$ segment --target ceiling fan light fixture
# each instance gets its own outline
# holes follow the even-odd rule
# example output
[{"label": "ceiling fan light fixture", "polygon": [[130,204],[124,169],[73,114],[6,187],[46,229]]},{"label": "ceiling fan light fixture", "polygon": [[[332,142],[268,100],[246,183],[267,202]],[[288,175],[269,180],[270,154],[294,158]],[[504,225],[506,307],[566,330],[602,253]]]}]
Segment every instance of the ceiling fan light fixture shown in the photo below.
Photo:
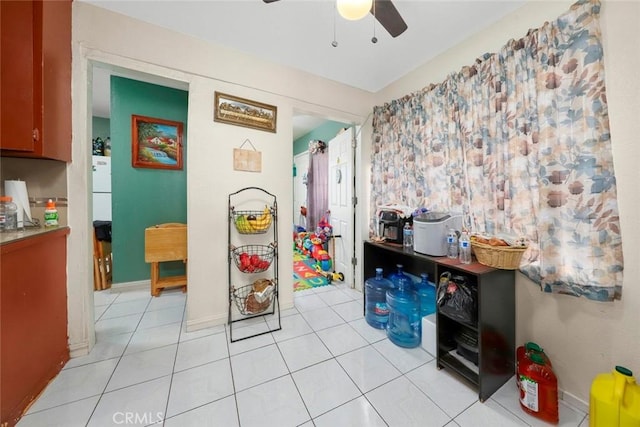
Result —
[{"label": "ceiling fan light fixture", "polygon": [[344,18],[348,20],[358,20],[364,18],[368,14],[371,9],[374,0],[337,0],[336,3],[337,9],[340,15]]}]

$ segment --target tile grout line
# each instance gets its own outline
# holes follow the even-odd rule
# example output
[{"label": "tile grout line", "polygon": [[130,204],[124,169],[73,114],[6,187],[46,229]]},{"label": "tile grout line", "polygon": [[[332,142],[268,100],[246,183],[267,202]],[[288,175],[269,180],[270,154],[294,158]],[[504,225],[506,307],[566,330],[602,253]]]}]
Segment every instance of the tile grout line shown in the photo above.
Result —
[{"label": "tile grout line", "polygon": [[[317,294],[309,294],[299,298],[304,298],[311,295],[315,295],[341,320],[339,324],[333,325],[319,329],[314,329],[304,316],[304,312],[299,311],[295,305],[295,297],[293,309],[296,311],[293,315],[299,315],[302,320],[311,331],[304,333],[278,341],[274,335],[280,332],[270,330],[267,319],[263,319],[269,330],[268,336],[272,339],[271,343],[258,345],[258,347],[246,349],[234,355],[231,354],[231,344],[229,341],[229,332],[226,326],[220,331],[197,337],[192,339],[200,339],[224,332],[224,336],[227,352],[227,362],[231,377],[232,392],[235,404],[235,415],[239,426],[240,420],[241,409],[238,405],[238,392],[233,372],[233,366],[231,362],[232,357],[251,352],[275,344],[277,350],[285,365],[287,373],[252,386],[239,392],[242,392],[288,376],[291,380],[306,411],[309,420],[299,425],[305,425],[308,423],[315,426],[315,420],[364,396],[367,403],[388,427],[389,423],[382,415],[379,410],[368,398],[367,394],[384,386],[404,376],[410,385],[418,389],[419,393],[428,399],[447,416],[448,420],[445,425],[450,426],[457,425],[457,419],[478,402],[475,400],[459,412],[456,416],[452,417],[447,414],[445,410],[441,407],[409,377],[409,374],[431,363],[436,363],[435,357],[428,361],[411,368],[404,372],[393,363],[376,345],[383,341],[384,338],[377,339],[373,335],[367,334],[373,341],[365,337],[365,335],[355,328],[354,322],[365,319],[361,317],[350,321],[346,319],[334,309],[335,305],[349,304],[353,302],[357,302],[360,300],[351,298],[350,300],[335,304],[330,304]],[[293,376],[296,373],[332,360],[335,361],[347,377],[356,387],[360,394],[334,407],[329,409],[313,418],[310,413],[307,403],[303,398],[299,388]],[[370,351],[371,347],[388,363],[401,374],[373,388],[365,393],[360,388],[338,360],[338,357],[357,351]],[[323,347],[328,351],[329,355],[327,359],[316,362],[292,372],[280,346],[280,345],[292,340],[306,336],[313,334],[319,339]],[[121,353],[117,358],[118,359],[101,393],[85,397],[32,413],[34,414],[84,400],[98,397],[95,404],[88,417],[86,424],[90,423],[92,419],[96,414],[97,409],[106,394],[137,385],[157,380],[166,377],[166,375],[144,381],[114,390],[106,392],[107,387],[112,380],[125,355],[126,351],[132,344],[133,338],[135,334],[153,328],[147,328],[139,329],[145,315],[149,312],[149,308],[153,299],[150,299],[147,303],[144,311],[136,323],[134,328]],[[320,333],[329,329],[346,325],[367,343],[364,346],[352,349],[344,353],[334,355],[322,338]],[[162,424],[168,419],[171,419],[166,417],[169,406],[173,384],[173,378],[176,373],[177,358],[180,348],[181,340],[186,333],[183,329],[185,325],[186,302],[184,302],[182,308],[182,314],[176,347],[173,357],[173,365],[170,376],[168,392],[166,397],[164,418]],[[526,421],[493,397],[487,400],[491,400],[508,413],[515,417],[518,421],[530,426],[531,422]],[[178,414],[174,414],[171,418],[190,412],[202,407],[232,396],[230,394],[194,407],[184,411]],[[575,426],[580,426],[589,415],[577,410],[576,409],[577,418],[581,418]],[[96,324],[102,317],[115,303],[120,296],[119,294],[114,300],[109,303],[107,307],[98,319],[95,319]],[[69,369],[77,368],[114,359],[117,357],[112,357],[81,365],[75,366]],[[344,293],[342,289],[337,289],[321,292],[340,292]],[[159,347],[155,347],[149,350],[165,347],[172,344],[168,344]],[[202,364],[185,369],[181,372],[203,365]],[[309,312],[325,307],[318,307],[305,312]],[[215,362],[223,360],[223,358],[215,360]],[[160,327],[167,325],[153,326]],[[250,327],[255,325],[247,325]],[[184,340],[187,342],[192,340]],[[332,298],[327,296],[328,299]]]},{"label": "tile grout line", "polygon": [[[84,397],[64,403],[59,404],[52,407],[33,412],[32,414],[34,414],[66,405],[77,402],[97,396],[99,397],[87,421],[87,424],[93,414],[106,388],[126,349],[127,344],[123,350],[123,354],[117,357],[113,357],[95,361],[82,365],[72,367],[65,369],[63,368],[60,373],[68,369],[68,372],[76,368],[87,367],[87,366],[118,358],[118,361],[105,386],[105,388],[101,393],[88,396]],[[117,299],[119,295],[115,298],[107,305],[107,309],[102,313],[100,317],[114,304]],[[131,336],[128,342],[132,339],[134,332],[131,332]],[[98,319],[94,319],[94,323],[98,323]],[[121,335],[119,334],[111,334],[114,335]],[[38,400],[36,399],[33,403],[34,403]],[[30,414],[24,414],[27,415],[32,415]]]},{"label": "tile grout line", "polygon": [[[361,396],[363,396],[375,411],[386,424],[389,425],[382,415],[372,403],[366,395],[366,394],[402,377],[403,377],[418,389],[420,393],[427,397],[437,407],[449,418],[450,423],[453,419],[416,385],[414,384],[406,374],[411,371],[420,367],[434,360],[429,361],[421,364],[417,367],[410,370],[404,373],[398,368],[381,352],[373,345],[383,340],[379,340],[371,344],[365,337],[361,337],[368,342],[368,346],[361,347],[357,349],[354,349],[343,354],[350,353],[369,347],[376,352],[395,369],[400,373],[400,375],[385,382],[377,386],[370,390],[363,392],[354,381],[349,374],[342,365],[337,359],[337,357],[334,357],[338,364],[349,378],[356,386],[361,393]],[[345,323],[351,327],[348,320],[344,319],[340,314],[334,310],[332,305],[328,305]],[[353,328],[360,336],[362,336],[358,331]],[[354,299],[348,302],[359,301]]]},{"label": "tile grout line", "polygon": [[[123,358],[127,348],[134,336],[141,321],[144,316],[144,313],[138,321],[135,328],[125,346],[109,378],[106,382],[104,387],[88,419],[86,425],[90,423],[101,400],[106,392],[106,388],[107,388]],[[112,304],[120,297],[120,293],[112,303]],[[150,301],[148,301],[146,308],[149,305]],[[112,306],[110,304],[109,308]],[[102,314],[106,313],[106,311]]]},{"label": "tile grout line", "polygon": [[[365,394],[355,382],[353,378],[349,374],[339,361],[337,356],[333,355],[331,351],[326,345],[322,339],[318,334],[319,331],[312,328],[313,332],[318,338],[332,356],[333,359],[353,384],[360,393],[360,395],[346,402],[344,402],[340,405],[325,412],[312,419],[312,421],[317,418],[342,406],[360,397],[364,397],[374,410],[387,425],[388,427],[388,423],[371,403],[368,399]],[[359,350],[368,346],[373,347],[373,343],[369,343],[364,346],[344,353],[339,356]],[[339,313],[335,312],[331,306],[329,306],[344,322],[344,324],[350,327],[349,323],[346,319],[342,318]],[[321,329],[321,330],[325,330],[332,327]],[[331,327],[342,326],[340,325],[336,325]],[[353,330],[358,334],[358,331]],[[367,342],[366,338],[362,337]]]},{"label": "tile grout line", "polygon": [[[175,373],[175,368],[177,360],[177,357],[180,345],[180,338],[182,334],[182,325],[185,321],[184,316],[186,312],[186,300],[185,302],[181,319],[180,330],[178,336],[178,341],[177,339],[172,369],[171,372],[171,377],[169,381],[169,387],[163,415],[162,424],[167,420],[168,410],[173,382],[173,378]],[[150,300],[149,304],[152,302]]]},{"label": "tile grout line", "polygon": [[[313,422],[313,418],[307,405],[293,376],[293,372],[291,370],[277,341],[272,337],[274,340],[277,349],[288,371],[288,375],[290,378],[298,394],[298,395],[304,406],[310,421],[315,425]],[[301,425],[309,422],[307,421]],[[303,321],[305,321],[303,317]]]},{"label": "tile grout line", "polygon": [[231,381],[232,385],[233,395],[235,406],[236,419],[238,423],[238,426],[241,426],[240,419],[240,411],[238,403],[237,395],[237,391],[235,378],[233,374],[233,366],[231,362],[231,355],[230,344],[231,346],[230,338],[230,334],[227,333],[227,329],[225,326],[224,330],[225,338],[225,344],[227,348],[228,360],[229,367],[231,375]]}]

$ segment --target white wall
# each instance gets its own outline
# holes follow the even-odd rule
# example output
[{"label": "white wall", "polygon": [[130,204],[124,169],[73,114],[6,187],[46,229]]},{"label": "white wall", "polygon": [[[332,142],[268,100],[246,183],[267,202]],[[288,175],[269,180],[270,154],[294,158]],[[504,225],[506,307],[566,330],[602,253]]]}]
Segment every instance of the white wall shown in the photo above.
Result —
[{"label": "white wall", "polygon": [[[640,193],[637,188],[640,177],[640,146],[637,140],[640,133],[640,85],[637,75],[640,65],[640,3],[633,1],[604,1],[601,10],[601,24],[604,47],[605,69],[614,159],[616,172],[625,262],[624,283],[622,300],[614,303],[599,303],[567,296],[542,293],[536,285],[517,272],[517,342],[535,341],[541,345],[550,356],[566,398],[575,397],[584,403],[588,402],[591,381],[597,373],[610,371],[616,364],[626,366],[640,378],[640,290],[637,283],[640,276],[640,252],[634,246],[636,241],[640,241],[640,222],[636,219],[640,208]],[[401,79],[376,94],[376,106],[423,88],[429,84],[443,81],[449,73],[471,63],[483,53],[496,51],[510,39],[524,36],[528,28],[537,28],[565,13],[574,1],[532,2]]]},{"label": "white wall", "polygon": [[[189,242],[187,320],[189,327],[198,328],[227,322],[227,228],[228,194],[248,186],[259,186],[276,195],[279,209],[279,242],[291,242],[293,195],[291,169],[293,159],[292,140],[292,111],[303,111],[347,123],[361,124],[372,104],[372,94],[302,72],[262,61],[249,56],[119,15],[84,3],[73,2],[73,162],[68,169],[69,204],[75,208],[69,220],[72,230],[69,247],[69,331],[72,354],[79,355],[88,350],[93,336],[93,325],[88,203],[90,192],[88,185],[90,126],[88,80],[91,60],[187,83],[189,92],[187,179],[188,238]],[[277,106],[277,134],[213,122],[214,90]],[[262,173],[235,172],[232,167],[232,153],[247,137],[262,154]],[[280,302],[283,309],[293,304],[292,244],[280,244]]]},{"label": "white wall", "polygon": [[[84,141],[90,138],[88,108],[87,59],[97,60],[189,83],[188,219],[189,225],[189,269],[188,322],[195,327],[224,322],[226,318],[226,232],[227,194],[247,185],[261,185],[278,196],[281,241],[290,241],[292,219],[291,150],[291,119],[294,109],[311,112],[337,121],[361,123],[373,107],[420,89],[430,83],[444,80],[447,74],[473,62],[482,53],[495,51],[509,39],[522,37],[528,28],[535,28],[565,12],[574,1],[550,2],[533,1],[501,21],[389,86],[375,96],[301,72],[275,65],[111,13],[84,3],[73,3],[73,160],[68,170],[71,235],[69,249],[69,286],[70,344],[79,352],[87,346],[92,336],[91,275],[88,203],[91,194],[87,184],[90,154]],[[640,289],[635,282],[640,272],[640,252],[630,246],[640,239],[640,227],[633,215],[640,210],[640,194],[635,187],[639,181],[640,148],[636,140],[640,132],[640,86],[635,74],[640,67],[640,29],[640,6],[637,2],[605,1],[602,7],[602,22],[611,127],[620,206],[626,270],[622,301],[614,303],[597,303],[582,299],[541,293],[536,286],[519,274],[517,280],[517,342],[532,340],[544,346],[556,367],[561,388],[584,402],[588,401],[590,382],[596,373],[610,370],[616,363],[640,373]],[[278,132],[274,134],[212,122],[214,89],[278,106]],[[253,174],[232,171],[232,150],[248,137],[263,154],[263,171],[257,183]],[[367,118],[362,131],[362,152],[357,161],[360,171],[361,201],[357,208],[359,218],[367,218],[370,147],[370,122]],[[282,245],[280,253],[281,302],[285,305],[292,303],[291,245]],[[366,233],[367,224],[362,222],[360,230]],[[359,270],[356,283],[362,280]]]}]

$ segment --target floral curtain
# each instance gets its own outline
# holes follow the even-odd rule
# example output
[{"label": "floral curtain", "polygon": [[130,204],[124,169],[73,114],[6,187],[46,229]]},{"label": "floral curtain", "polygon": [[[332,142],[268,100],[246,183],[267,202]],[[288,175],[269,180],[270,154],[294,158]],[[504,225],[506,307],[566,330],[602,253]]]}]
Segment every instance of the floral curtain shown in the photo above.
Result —
[{"label": "floral curtain", "polygon": [[398,203],[443,212],[462,213],[465,224],[472,232],[525,236],[530,242],[519,269],[546,292],[571,294],[605,302],[621,298],[623,259],[604,80],[603,57],[598,18],[601,4],[596,0],[581,0],[562,16],[518,40],[511,40],[497,53],[485,55],[474,64],[448,76],[443,82],[374,109],[372,145],[372,186],[371,211],[381,204]]}]

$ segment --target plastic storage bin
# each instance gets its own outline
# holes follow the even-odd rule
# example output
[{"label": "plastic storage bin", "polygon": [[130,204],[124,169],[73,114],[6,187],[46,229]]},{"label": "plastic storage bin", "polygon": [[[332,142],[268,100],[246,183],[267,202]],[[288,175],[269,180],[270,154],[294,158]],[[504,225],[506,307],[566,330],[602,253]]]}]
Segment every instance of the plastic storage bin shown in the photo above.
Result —
[{"label": "plastic storage bin", "polygon": [[636,382],[631,371],[621,366],[616,366],[612,372],[599,374],[593,380],[590,393],[590,427],[640,427],[640,387]]},{"label": "plastic storage bin", "polygon": [[393,289],[393,283],[388,279],[384,278],[382,268],[376,268],[376,276],[365,280],[365,321],[371,326],[378,329],[385,329],[387,325],[389,317],[389,309],[386,300],[386,294],[388,290]]},{"label": "plastic storage bin", "polygon": [[422,316],[421,325],[422,323],[421,338],[421,347],[433,356],[437,356],[437,348],[436,341],[437,343],[436,318],[436,313],[423,317]]}]

